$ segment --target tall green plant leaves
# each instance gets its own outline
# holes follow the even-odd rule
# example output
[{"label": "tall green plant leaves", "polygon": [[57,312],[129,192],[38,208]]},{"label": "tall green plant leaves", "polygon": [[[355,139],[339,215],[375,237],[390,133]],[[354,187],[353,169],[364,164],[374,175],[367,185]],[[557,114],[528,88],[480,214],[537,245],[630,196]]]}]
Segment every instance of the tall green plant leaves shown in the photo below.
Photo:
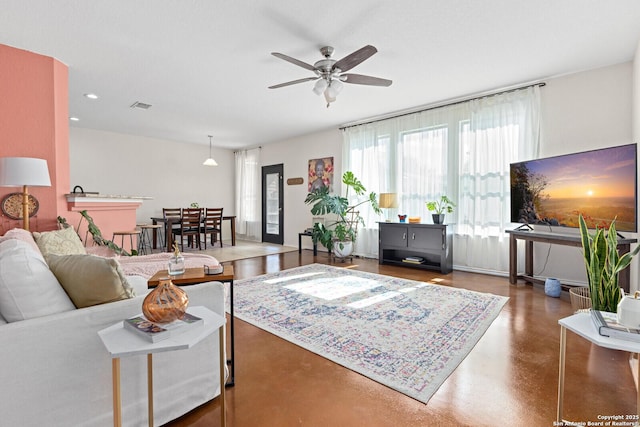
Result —
[{"label": "tall green plant leaves", "polygon": [[345,197],[337,194],[330,194],[328,187],[323,187],[308,193],[304,203],[311,206],[311,213],[316,216],[322,216],[330,214],[335,215],[334,219],[329,221],[323,225],[316,223],[312,232],[312,238],[314,242],[321,242],[323,246],[330,249],[334,239],[356,241],[357,224],[365,224],[357,208],[362,205],[368,203],[376,214],[382,213],[377,200],[376,192],[371,192],[367,198],[349,206],[349,191],[353,190],[356,196],[366,196],[366,189],[360,180],[350,171],[346,171],[341,178],[346,190]]},{"label": "tall green plant leaves", "polygon": [[618,277],[620,272],[629,266],[633,257],[640,251],[640,246],[636,246],[633,251],[624,254],[620,257],[617,241],[618,237],[614,219],[605,235],[604,229],[596,228],[594,235],[589,232],[584,219],[580,214],[579,219],[581,239],[588,281],[592,303],[592,308],[597,310],[615,312],[620,298],[619,284]]}]

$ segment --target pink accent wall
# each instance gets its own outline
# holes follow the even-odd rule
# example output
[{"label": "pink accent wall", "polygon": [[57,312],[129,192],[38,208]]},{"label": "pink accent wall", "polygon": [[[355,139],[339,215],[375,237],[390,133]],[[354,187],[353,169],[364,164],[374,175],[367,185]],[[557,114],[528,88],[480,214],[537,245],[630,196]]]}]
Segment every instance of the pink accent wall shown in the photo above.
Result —
[{"label": "pink accent wall", "polygon": [[[39,200],[39,210],[36,216],[30,219],[31,231],[55,229],[57,216],[67,214],[66,201],[63,195],[69,191],[68,96],[68,71],[66,66],[55,59],[0,44],[0,136],[0,157],[33,157],[47,159],[52,187],[30,187],[28,192]],[[0,225],[2,231],[23,225],[21,220],[10,220],[3,216]],[[22,191],[19,187],[0,187],[0,199],[7,194]]]},{"label": "pink accent wall", "polygon": [[[69,128],[68,115],[68,66],[52,58],[0,44],[0,157],[33,157],[47,159],[52,187],[30,187],[28,192],[39,200],[39,210],[36,216],[30,218],[30,231],[43,231],[57,229],[57,216],[65,217],[70,225],[77,227],[81,217],[78,210],[86,209],[96,222],[106,239],[111,239],[113,230],[130,230],[136,227],[136,209],[140,203],[87,205],[68,203],[65,195],[71,192],[70,184]],[[0,219],[0,236],[11,228],[22,227],[22,220],[11,220],[3,215]],[[8,193],[22,192],[22,187],[0,187],[0,200]]]},{"label": "pink accent wall", "polygon": [[[141,203],[132,201],[128,202],[110,202],[77,201],[67,203],[74,213],[67,216],[70,225],[74,226],[77,230],[83,241],[92,242],[91,235],[87,233],[87,221],[83,219],[80,221],[81,216],[78,212],[85,210],[93,220],[100,230],[103,238],[114,241],[119,246],[129,252],[131,251],[131,240],[128,236],[123,239],[119,237],[112,239],[114,231],[129,231],[135,229],[136,221],[136,210],[140,207]],[[137,250],[138,238],[133,235],[133,244]]]}]

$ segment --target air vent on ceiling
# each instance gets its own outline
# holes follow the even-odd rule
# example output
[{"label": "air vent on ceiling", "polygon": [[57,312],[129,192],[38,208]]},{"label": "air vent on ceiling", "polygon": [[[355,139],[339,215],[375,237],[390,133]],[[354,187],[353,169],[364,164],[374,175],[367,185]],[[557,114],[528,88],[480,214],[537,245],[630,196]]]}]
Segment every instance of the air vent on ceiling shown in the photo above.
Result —
[{"label": "air vent on ceiling", "polygon": [[146,110],[150,108],[153,105],[144,103],[137,101],[130,106],[132,108],[137,108]]}]

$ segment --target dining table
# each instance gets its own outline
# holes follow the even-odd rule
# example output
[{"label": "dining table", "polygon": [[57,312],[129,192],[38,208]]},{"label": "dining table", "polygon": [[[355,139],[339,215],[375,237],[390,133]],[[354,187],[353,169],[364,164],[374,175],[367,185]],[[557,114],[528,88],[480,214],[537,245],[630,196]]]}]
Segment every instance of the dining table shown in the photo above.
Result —
[{"label": "dining table", "polygon": [[[172,252],[173,250],[172,246],[173,242],[173,224],[178,224],[182,220],[178,217],[150,217],[154,226],[160,223],[164,224],[166,249],[167,252]],[[230,221],[231,238],[232,246],[236,246],[236,236],[235,225],[236,215],[228,215],[222,217],[222,221]],[[157,230],[155,227],[152,232],[152,245],[155,250],[157,247]],[[222,228],[221,226],[220,238],[222,241]]]}]

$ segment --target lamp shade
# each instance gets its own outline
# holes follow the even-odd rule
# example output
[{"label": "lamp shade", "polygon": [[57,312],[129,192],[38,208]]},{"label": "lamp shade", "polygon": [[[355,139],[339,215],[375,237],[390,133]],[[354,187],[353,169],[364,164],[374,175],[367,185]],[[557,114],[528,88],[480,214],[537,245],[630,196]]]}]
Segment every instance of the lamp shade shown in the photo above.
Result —
[{"label": "lamp shade", "polygon": [[379,206],[381,208],[396,208],[398,207],[397,198],[397,194],[395,193],[381,193],[380,195]]},{"label": "lamp shade", "polygon": [[0,186],[8,187],[31,186],[51,186],[50,178],[46,159],[19,157],[5,157],[0,159]]}]

